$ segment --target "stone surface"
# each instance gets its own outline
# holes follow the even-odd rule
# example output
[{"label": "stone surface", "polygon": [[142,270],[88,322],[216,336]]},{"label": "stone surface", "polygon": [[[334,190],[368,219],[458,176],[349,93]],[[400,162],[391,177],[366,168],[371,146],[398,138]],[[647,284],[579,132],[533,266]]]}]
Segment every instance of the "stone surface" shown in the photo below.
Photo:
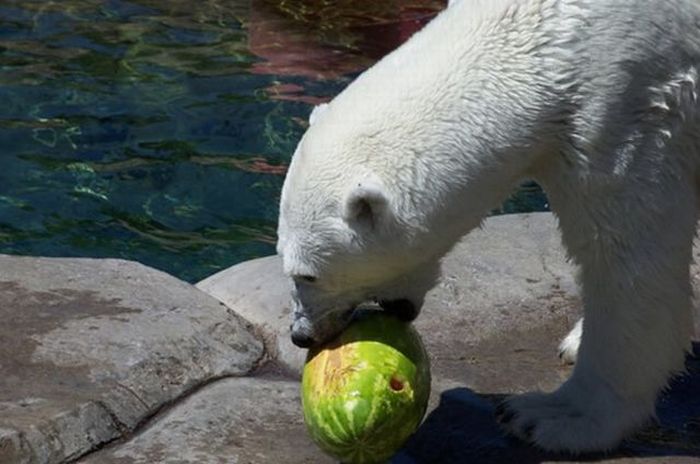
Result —
[{"label": "stone surface", "polygon": [[299,377],[305,357],[305,351],[299,349],[291,343],[289,326],[291,321],[290,287],[282,273],[281,262],[277,256],[271,256],[242,263],[224,270],[205,279],[196,284],[198,288],[219,300],[256,326],[258,333],[265,342],[266,351],[272,360],[277,363],[280,369],[293,376]]},{"label": "stone surface", "polygon": [[[531,214],[490,218],[481,230],[476,230],[455,247],[443,262],[443,280],[428,296],[423,312],[416,323],[430,354],[434,378],[431,404],[426,420],[412,440],[392,459],[393,463],[508,463],[577,462],[570,458],[545,454],[503,435],[493,417],[493,405],[509,394],[535,389],[553,390],[569,375],[571,367],[563,365],[557,357],[557,345],[579,317],[581,305],[574,277],[575,270],[565,259],[555,221],[550,214]],[[268,343],[275,344],[283,372],[299,372],[304,352],[287,343],[289,318],[288,289],[278,258],[271,257],[238,265],[198,284],[264,329]],[[585,461],[631,463],[700,463],[700,366],[696,359],[689,359],[689,376],[675,382],[670,392],[659,401],[659,424],[648,428],[626,442],[620,450],[609,456],[587,456]],[[289,463],[303,463],[290,454]],[[697,282],[698,269],[693,270]]]},{"label": "stone surface", "polygon": [[190,285],[163,273],[136,263],[117,260],[0,257],[0,397],[0,463],[28,462],[51,463],[74,459],[104,443],[131,432],[144,420],[198,385],[223,376],[246,374],[256,366],[262,355],[262,347],[245,322],[214,299]]},{"label": "stone surface", "polygon": [[[82,464],[178,463],[333,463],[310,441],[302,421],[297,373],[306,353],[289,344],[288,284],[275,257],[244,263],[197,284],[230,306],[230,311],[190,286],[159,272],[121,261],[30,260],[0,258],[0,312],[9,325],[0,326],[0,463],[76,461]],[[551,214],[495,217],[462,241],[444,261],[444,280],[428,296],[423,313],[416,322],[431,357],[433,388],[427,418],[405,447],[391,460],[393,464],[454,463],[522,463],[587,462],[700,464],[700,344],[688,361],[688,374],[675,380],[658,404],[658,422],[630,438],[614,454],[574,458],[546,454],[504,435],[494,419],[494,406],[507,395],[531,389],[554,390],[572,369],[557,358],[557,344],[578,318],[580,301],[573,277],[574,269],[566,262]],[[260,343],[248,332],[233,311],[251,320],[254,332],[264,338],[268,353],[260,365]],[[699,268],[692,268],[696,287],[700,289]],[[248,378],[230,377],[243,374],[257,365]],[[79,457],[91,447],[104,449]]]},{"label": "stone surface", "polygon": [[552,389],[566,376],[557,357],[557,343],[575,323],[581,312],[580,300],[574,278],[576,269],[567,262],[553,216],[548,213],[490,217],[482,227],[465,237],[443,261],[441,282],[427,296],[423,311],[414,324],[422,335],[433,360],[433,369],[438,376],[456,380],[479,391],[520,391],[533,389]]},{"label": "stone surface", "polygon": [[[444,331],[427,340],[433,350],[444,349],[445,343],[450,344],[449,351],[455,351],[452,342],[456,338],[470,344],[514,330],[526,330],[532,327],[540,328],[542,324],[541,310],[550,311],[561,332],[575,323],[578,307],[578,292],[573,278],[574,270],[566,261],[554,219],[550,213],[493,217],[459,243],[443,262],[443,281],[428,296],[417,326],[423,333],[434,333],[442,326]],[[305,354],[290,342],[291,307],[288,284],[283,276],[280,258],[273,256],[242,263],[220,272],[195,285],[218,299],[257,326],[265,341],[268,353],[287,372],[299,377]],[[444,329],[450,329],[456,336],[446,336]]]},{"label": "stone surface", "polygon": [[334,462],[314,446],[306,432],[302,417],[298,382],[286,379],[285,378],[227,378],[205,387],[192,396],[186,399],[147,426],[143,432],[126,443],[113,446],[80,460],[79,464],[151,464],[155,463],[172,464],[188,463],[207,464],[245,464],[282,463],[329,464]]},{"label": "stone surface", "polygon": [[[302,421],[298,382],[274,376],[268,374],[258,378],[224,379],[207,386],[181,402],[150,423],[135,437],[124,443],[117,443],[80,460],[78,464],[148,464],[153,463],[176,464],[186,463],[207,464],[330,464],[336,461],[326,456],[310,441]],[[433,380],[433,392],[427,417],[417,432],[392,460],[391,464],[423,464],[432,463],[459,464],[467,462],[487,464],[582,462],[568,457],[545,454],[504,435],[494,420],[494,406],[504,394],[478,393],[458,382],[439,377]],[[675,383],[670,393],[660,401],[660,415],[662,426],[649,429],[627,441],[621,449],[609,456],[586,456],[583,462],[606,462],[624,464],[700,464],[700,448],[694,439],[700,432],[700,422],[693,422],[692,417],[700,417],[700,401],[687,401],[700,387],[700,363],[696,360],[689,364],[691,376]],[[537,351],[537,356],[551,359],[551,352]],[[546,367],[556,370],[555,363],[545,360]],[[530,344],[537,335],[533,334],[524,341]],[[550,381],[558,376],[549,375]]]},{"label": "stone surface", "polygon": [[[696,464],[700,463],[700,370],[700,346],[696,346],[696,358],[688,361],[689,375],[674,382],[669,392],[660,399],[658,408],[659,424],[647,428],[624,442],[619,449],[608,455],[589,455],[576,458],[539,452],[538,450],[503,434],[494,418],[494,407],[505,395],[492,393],[488,390],[478,392],[466,386],[440,385],[440,380],[433,387],[439,389],[439,400],[431,409],[418,431],[391,462],[395,464],[441,463],[452,464],[471,462],[486,464],[596,462],[623,464]],[[519,384],[532,387],[542,383],[513,380],[531,368],[529,363],[511,371],[510,382],[505,373],[499,377],[508,384]],[[543,383],[548,384],[557,378],[551,372]],[[544,364],[553,369],[552,363],[545,360]],[[481,352],[476,352],[476,359],[480,358]],[[517,387],[506,392],[516,391]]]}]

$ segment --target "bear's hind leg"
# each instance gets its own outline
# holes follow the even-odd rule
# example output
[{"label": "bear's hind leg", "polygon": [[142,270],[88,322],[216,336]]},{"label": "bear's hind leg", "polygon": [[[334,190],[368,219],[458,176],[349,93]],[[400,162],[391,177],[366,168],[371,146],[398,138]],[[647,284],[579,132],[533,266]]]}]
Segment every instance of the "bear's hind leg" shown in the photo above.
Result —
[{"label": "bear's hind leg", "polygon": [[546,450],[580,452],[609,450],[653,416],[656,397],[672,375],[683,369],[685,352],[689,349],[692,324],[689,269],[695,225],[695,199],[692,182],[684,183],[681,176],[665,186],[653,185],[607,197],[589,195],[586,204],[570,205],[559,217],[565,243],[580,266],[584,312],[580,347],[572,376],[554,393],[529,393],[508,398],[497,412],[500,421],[509,432]]}]

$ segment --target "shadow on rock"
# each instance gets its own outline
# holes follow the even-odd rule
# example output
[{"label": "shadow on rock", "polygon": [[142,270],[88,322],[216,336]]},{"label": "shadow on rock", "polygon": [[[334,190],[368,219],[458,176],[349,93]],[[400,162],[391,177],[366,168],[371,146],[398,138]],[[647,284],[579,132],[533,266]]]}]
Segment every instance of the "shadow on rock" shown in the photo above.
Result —
[{"label": "shadow on rock", "polygon": [[504,397],[500,395],[478,395],[468,388],[457,388],[443,392],[439,405],[429,416],[400,453],[392,459],[392,464],[425,463],[460,463],[469,462],[492,463],[509,463],[516,462],[525,464],[540,462],[540,454],[534,449],[505,435],[501,430],[494,417],[495,405]]},{"label": "shadow on rock", "polygon": [[677,456],[700,457],[700,343],[694,343],[694,352],[687,360],[687,373],[674,380],[669,389],[659,400],[657,406],[658,420],[656,424],[645,429],[628,440],[614,453],[579,456],[575,457],[542,452],[516,439],[509,437],[501,430],[494,417],[495,406],[503,399],[503,395],[478,394],[467,388],[458,388],[446,391],[441,396],[440,404],[426,419],[422,425],[406,445],[392,460],[392,464],[441,463],[460,463],[475,462],[487,464],[514,463],[530,464],[573,460],[591,462],[608,459],[621,463],[627,458]]},{"label": "shadow on rock", "polygon": [[641,456],[663,456],[676,455],[700,457],[700,343],[694,343],[692,354],[688,356],[686,363],[687,372],[679,376],[671,383],[667,392],[661,396],[657,403],[657,424],[653,427],[647,428],[625,443],[622,449],[630,454]]}]

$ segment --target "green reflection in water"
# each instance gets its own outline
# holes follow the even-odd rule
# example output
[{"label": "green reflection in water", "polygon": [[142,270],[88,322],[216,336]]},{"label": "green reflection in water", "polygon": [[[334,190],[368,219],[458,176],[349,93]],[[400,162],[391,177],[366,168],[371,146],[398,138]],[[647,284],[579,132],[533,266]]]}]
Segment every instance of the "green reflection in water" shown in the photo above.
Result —
[{"label": "green reflection in water", "polygon": [[[379,56],[395,46],[445,4],[438,0],[422,0],[378,3],[310,1],[297,4],[264,0],[167,0],[19,0],[0,3],[0,167],[0,253],[131,258],[193,281],[243,260],[274,253],[278,195],[291,154],[304,129],[312,104],[329,99]],[[513,206],[523,209],[542,200],[535,191],[534,202]]]}]

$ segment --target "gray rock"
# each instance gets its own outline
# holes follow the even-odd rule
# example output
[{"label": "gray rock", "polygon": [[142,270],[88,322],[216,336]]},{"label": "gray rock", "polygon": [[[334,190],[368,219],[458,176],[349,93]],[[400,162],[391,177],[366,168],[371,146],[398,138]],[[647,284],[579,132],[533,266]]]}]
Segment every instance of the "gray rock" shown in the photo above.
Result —
[{"label": "gray rock", "polygon": [[[443,281],[428,294],[423,312],[415,323],[429,351],[433,373],[433,394],[427,419],[417,433],[391,462],[398,463],[444,462],[512,463],[573,462],[564,457],[547,455],[503,435],[494,420],[493,405],[509,394],[535,389],[553,391],[569,374],[572,367],[563,365],[557,357],[557,344],[580,316],[581,304],[574,277],[576,269],[566,261],[554,219],[549,213],[493,217],[459,243],[443,262]],[[289,344],[288,286],[277,258],[271,257],[238,265],[201,282],[198,286],[238,311],[264,331],[266,342],[285,369],[298,375],[304,353]],[[674,383],[669,393],[660,400],[660,425],[647,429],[628,441],[609,460],[616,462],[700,463],[700,399],[696,398],[700,385],[700,363],[690,359],[689,375]],[[288,463],[303,462],[290,456]],[[698,268],[693,268],[697,288]],[[586,458],[608,460],[604,456]]]},{"label": "gray rock", "polygon": [[[82,464],[173,463],[331,463],[309,439],[302,422],[297,377],[306,354],[289,343],[289,289],[276,256],[243,263],[197,284],[229,306],[230,310],[191,286],[159,272],[131,263],[116,261],[13,258],[0,256],[0,315],[6,323],[0,326],[0,463],[62,462],[76,460]],[[459,243],[444,261],[444,279],[429,295],[417,325],[431,356],[433,388],[427,419],[391,463],[513,463],[573,462],[568,457],[547,455],[504,435],[494,420],[494,405],[508,394],[534,389],[554,390],[572,370],[558,360],[556,346],[578,317],[581,304],[573,277],[575,270],[566,262],[552,216],[547,214],[494,217]],[[700,360],[688,358],[688,374],[676,380],[659,402],[659,423],[630,438],[611,456],[587,456],[585,459],[621,463],[700,463]],[[251,330],[264,340],[268,363],[261,366],[262,346]],[[233,311],[247,318],[255,327],[249,328]],[[692,268],[697,287],[700,270]],[[253,378],[230,378],[250,373]]]},{"label": "gray rock", "polygon": [[0,382],[0,463],[55,463],[76,458],[104,443],[129,433],[150,416],[192,389],[215,378],[246,374],[257,365],[262,355],[262,344],[253,336],[246,323],[214,299],[190,285],[163,273],[136,263],[117,260],[36,258],[0,256]]},{"label": "gray rock", "polygon": [[298,382],[281,379],[259,378],[228,378],[207,386],[162,415],[137,436],[126,443],[113,446],[80,460],[79,464],[179,464],[183,463],[218,464],[305,463],[312,464],[331,463],[336,462],[325,456],[311,441],[305,429],[301,411]]},{"label": "gray rock", "polygon": [[16,430],[4,428],[0,428],[0,462],[23,464],[29,463],[30,452],[27,448],[27,443],[22,438],[21,434]]},{"label": "gray rock", "polygon": [[286,373],[298,378],[305,359],[305,351],[299,349],[291,343],[289,326],[291,321],[290,287],[282,272],[281,262],[277,256],[271,256],[241,263],[213,275],[195,284],[198,288],[216,298],[256,326],[258,332],[264,341],[267,354]]},{"label": "gray rock", "polygon": [[[443,280],[428,296],[417,325],[424,333],[434,333],[438,326],[449,328],[455,336],[436,335],[427,341],[433,349],[441,349],[441,340],[450,343],[455,337],[471,343],[516,329],[521,331],[542,326],[541,308],[546,309],[556,321],[562,331],[574,324],[578,309],[578,292],[573,278],[574,268],[566,262],[553,215],[545,213],[490,217],[482,227],[465,237],[443,261]],[[305,351],[297,348],[290,341],[291,308],[288,283],[282,273],[281,262],[278,257],[272,256],[242,263],[220,272],[198,283],[197,287],[218,299],[255,325],[265,340],[267,352],[284,370],[298,377],[305,358]]]},{"label": "gray rock", "polygon": [[[480,391],[520,391],[534,388],[552,389],[566,376],[557,357],[557,345],[579,317],[582,308],[574,276],[577,269],[567,261],[553,215],[544,213],[492,217],[462,240],[443,260],[443,278],[436,288],[429,292],[422,312],[415,324],[433,358],[433,370],[440,376],[456,380]],[[530,369],[521,368],[526,362]]]}]

